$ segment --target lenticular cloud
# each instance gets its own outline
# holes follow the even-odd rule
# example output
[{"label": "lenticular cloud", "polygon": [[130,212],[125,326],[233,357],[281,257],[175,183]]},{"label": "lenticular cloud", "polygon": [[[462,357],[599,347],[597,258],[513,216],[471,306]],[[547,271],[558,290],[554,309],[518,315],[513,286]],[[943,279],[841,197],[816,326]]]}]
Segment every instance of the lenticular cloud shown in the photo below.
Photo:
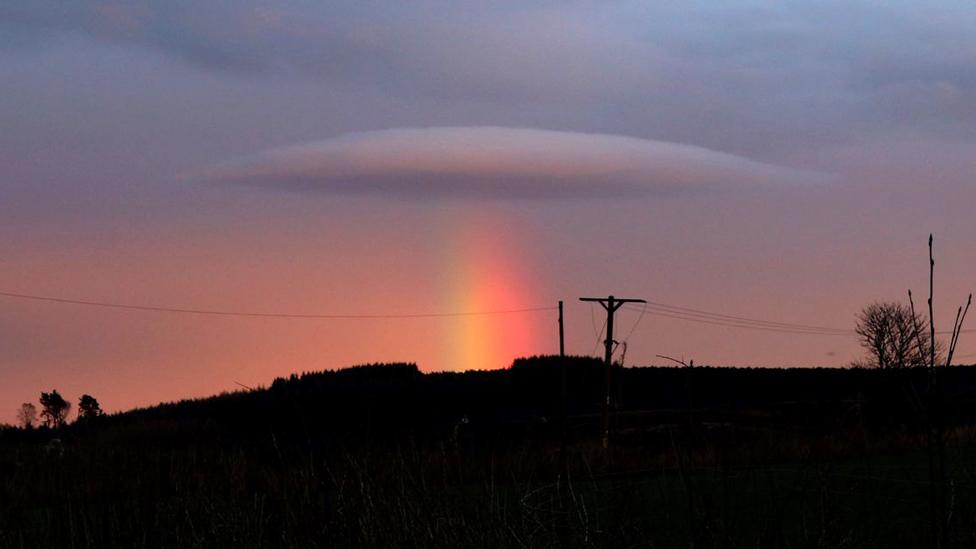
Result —
[{"label": "lenticular cloud", "polygon": [[211,169],[203,175],[206,180],[233,183],[243,183],[325,193],[516,198],[579,197],[614,195],[664,195],[727,188],[747,188],[801,184],[819,180],[816,175],[694,146],[613,135],[495,127],[453,127],[447,128],[397,129],[350,134],[332,139],[273,149]]}]

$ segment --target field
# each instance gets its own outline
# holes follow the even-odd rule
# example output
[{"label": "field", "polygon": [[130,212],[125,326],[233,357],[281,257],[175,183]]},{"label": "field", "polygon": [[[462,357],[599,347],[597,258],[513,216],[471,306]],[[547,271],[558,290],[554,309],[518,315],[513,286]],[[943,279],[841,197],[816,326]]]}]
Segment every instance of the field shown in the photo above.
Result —
[{"label": "field", "polygon": [[[508,371],[421,375],[412,365],[373,366],[278,380],[269,387],[119,414],[57,432],[6,430],[0,434],[0,547],[927,547],[939,540],[938,529],[947,524],[942,544],[976,546],[976,445],[969,407],[976,370],[958,367],[945,374],[947,401],[942,445],[946,474],[930,477],[931,438],[910,402],[925,383],[925,371],[688,369],[650,368],[615,370],[617,403],[609,451],[600,444],[601,367],[584,359],[541,358],[523,361]],[[563,366],[566,372],[566,423],[561,396]]]}]

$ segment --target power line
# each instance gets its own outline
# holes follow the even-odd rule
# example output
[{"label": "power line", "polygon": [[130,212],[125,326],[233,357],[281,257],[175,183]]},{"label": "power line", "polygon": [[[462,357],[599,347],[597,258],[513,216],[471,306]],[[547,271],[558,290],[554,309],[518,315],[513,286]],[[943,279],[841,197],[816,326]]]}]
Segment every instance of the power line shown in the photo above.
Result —
[{"label": "power line", "polygon": [[[443,318],[527,313],[553,311],[558,307],[534,307],[478,311],[389,314],[359,314],[285,313],[242,311],[234,311],[171,307],[117,303],[0,291],[0,297],[53,303],[114,309],[183,314],[252,318],[350,320]],[[781,322],[715,312],[649,301],[646,309],[628,305],[624,309],[661,317],[726,327],[803,335],[844,336],[856,335],[855,331],[816,325]],[[963,329],[960,333],[974,333],[976,329]],[[949,331],[937,331],[938,335],[947,335]],[[598,343],[603,331],[602,327],[597,336]]]},{"label": "power line", "polygon": [[[853,330],[803,324],[786,323],[712,312],[684,307],[649,302],[648,306],[651,310],[649,314],[659,316],[728,327],[810,335],[843,336],[855,336],[857,332]],[[976,329],[964,329],[959,333],[974,333]],[[949,331],[937,331],[937,335],[947,335],[953,333]],[[628,310],[635,311],[640,310],[633,307],[627,307]]]},{"label": "power line", "polygon": [[596,357],[596,352],[599,347],[604,331],[606,327],[606,320],[605,320],[599,331],[596,335],[594,345],[589,355]]},{"label": "power line", "polygon": [[[595,323],[594,306],[591,302],[590,305],[590,316],[591,324],[594,336],[598,342],[602,333],[602,327],[599,334]],[[595,348],[594,351],[595,354]]]},{"label": "power line", "polygon": [[816,330],[798,328],[780,327],[735,321],[730,321],[698,316],[682,314],[656,310],[649,310],[648,314],[656,316],[685,320],[693,322],[730,327],[774,332],[791,333],[811,335],[836,336],[852,337],[858,335],[853,330],[840,332]]},{"label": "power line", "polygon": [[309,314],[231,311],[127,304],[64,298],[7,292],[0,292],[0,297],[4,297],[44,302],[125,310],[218,316],[262,318],[295,319],[402,319],[456,317],[491,315],[525,313],[557,310],[557,307],[538,307],[482,311],[402,314]]},{"label": "power line", "polygon": [[[728,328],[738,328],[768,332],[774,332],[801,335],[808,335],[831,336],[852,337],[856,335],[853,331],[847,332],[833,332],[810,330],[798,328],[784,328],[754,324],[696,316],[691,316],[649,309],[646,314],[668,318],[718,326],[722,326]],[[628,309],[635,312],[637,309]]]},{"label": "power line", "polygon": [[749,324],[773,328],[794,329],[807,331],[828,332],[842,334],[851,334],[853,330],[805,324],[780,322],[714,312],[660,303],[649,302],[647,307],[672,314],[677,314],[703,318],[720,321],[726,321]]},{"label": "power line", "polygon": [[642,304],[640,314],[622,341],[625,345],[630,338],[639,326],[647,311],[647,304],[646,302]]},{"label": "power line", "polygon": [[[723,318],[691,313],[683,313],[649,307],[647,314],[705,324],[727,327],[749,329],[764,331],[799,334],[804,335],[849,336],[857,335],[853,330],[843,330],[837,329],[825,330],[801,327],[771,325],[734,320],[728,320]],[[640,309],[628,308],[628,310],[636,312]]]}]

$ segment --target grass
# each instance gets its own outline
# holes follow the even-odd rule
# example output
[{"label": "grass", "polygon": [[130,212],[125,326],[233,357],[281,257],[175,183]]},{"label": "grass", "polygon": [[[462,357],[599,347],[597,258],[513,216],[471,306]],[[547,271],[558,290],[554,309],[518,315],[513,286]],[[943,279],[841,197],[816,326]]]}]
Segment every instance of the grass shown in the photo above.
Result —
[{"label": "grass", "polygon": [[[569,477],[553,475],[558,461],[551,445],[530,441],[508,446],[398,445],[394,447],[335,451],[282,447],[272,439],[249,448],[226,446],[204,434],[194,444],[127,447],[103,444],[99,436],[68,440],[64,457],[48,456],[37,443],[5,444],[0,481],[0,547],[690,547],[916,547],[928,544],[925,454],[919,448],[893,447],[850,454],[843,439],[789,440],[773,461],[762,455],[766,444],[750,439],[745,445],[654,453],[639,446],[616,447],[610,459],[621,465],[611,468],[601,450],[588,441],[573,445]],[[954,537],[963,545],[974,543],[976,504],[971,441],[958,439],[952,447]],[[792,460],[783,457],[801,448]]]}]

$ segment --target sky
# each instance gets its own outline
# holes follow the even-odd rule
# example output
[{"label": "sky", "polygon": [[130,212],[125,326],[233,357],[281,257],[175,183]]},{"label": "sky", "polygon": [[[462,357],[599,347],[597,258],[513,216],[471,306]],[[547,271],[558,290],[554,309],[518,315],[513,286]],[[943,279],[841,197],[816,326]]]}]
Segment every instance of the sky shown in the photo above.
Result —
[{"label": "sky", "polygon": [[[426,371],[503,368],[516,356],[558,352],[555,303],[565,300],[567,353],[598,354],[603,311],[577,298],[613,295],[736,316],[849,330],[859,309],[874,300],[905,301],[907,288],[927,293],[927,235],[935,233],[937,327],[949,330],[956,308],[976,284],[976,184],[976,9],[968,2],[464,2],[161,1],[37,1],[0,3],[0,292],[150,307],[305,315],[385,315],[397,318],[296,318],[224,316],[95,307],[0,296],[0,421],[13,421],[15,408],[54,387],[72,401],[89,392],[111,411],[270,383],[277,376],[379,361],[413,361]],[[728,366],[844,366],[861,354],[851,336],[774,332],[696,322],[635,308],[617,313],[617,340],[627,341],[626,365],[664,364],[663,355]],[[976,335],[963,335],[958,354],[976,358]],[[410,316],[540,309],[544,310],[461,316]]]}]

